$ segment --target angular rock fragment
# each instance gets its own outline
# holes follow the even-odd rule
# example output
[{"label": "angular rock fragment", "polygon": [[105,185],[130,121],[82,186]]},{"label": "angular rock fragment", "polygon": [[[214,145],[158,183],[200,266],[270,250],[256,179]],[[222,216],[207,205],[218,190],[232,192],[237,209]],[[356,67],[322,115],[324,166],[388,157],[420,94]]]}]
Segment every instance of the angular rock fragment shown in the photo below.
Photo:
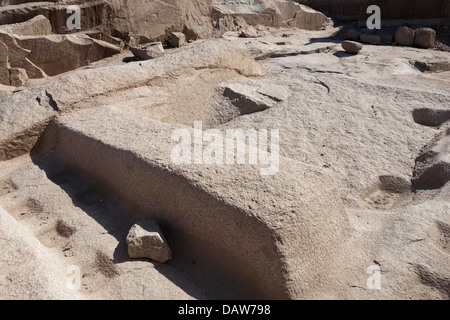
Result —
[{"label": "angular rock fragment", "polygon": [[161,42],[152,42],[154,43],[150,43],[143,45],[139,45],[135,47],[133,47],[129,50],[138,58],[144,60],[154,59],[160,57],[164,55],[164,49]]},{"label": "angular rock fragment", "polygon": [[132,226],[127,236],[126,241],[130,258],[149,258],[158,262],[164,263],[171,259],[171,250],[160,228],[156,222],[152,220],[142,221],[138,222]]},{"label": "angular rock fragment", "polygon": [[186,40],[186,36],[183,33],[179,32],[172,32],[170,38],[170,45],[173,47],[180,47],[184,44]]},{"label": "angular rock fragment", "polygon": [[363,45],[357,42],[353,41],[346,40],[342,42],[342,48],[347,52],[351,54],[357,54],[363,47]]}]

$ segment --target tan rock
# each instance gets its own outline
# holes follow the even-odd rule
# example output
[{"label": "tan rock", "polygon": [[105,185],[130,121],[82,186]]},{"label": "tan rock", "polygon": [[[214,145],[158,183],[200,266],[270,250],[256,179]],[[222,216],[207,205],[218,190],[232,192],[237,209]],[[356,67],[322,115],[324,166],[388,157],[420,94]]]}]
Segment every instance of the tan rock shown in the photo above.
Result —
[{"label": "tan rock", "polygon": [[[120,48],[107,42],[95,39],[83,34],[71,34],[67,35],[54,35],[26,37],[16,37],[21,46],[30,52],[27,57],[28,60],[43,70],[46,74],[51,76],[72,70],[87,65],[91,62],[94,62],[120,52]],[[55,59],[55,57],[59,57],[65,55],[65,59]]]},{"label": "tan rock", "polygon": [[149,258],[158,262],[164,263],[171,259],[172,253],[170,248],[159,226],[155,221],[149,220],[138,222],[131,227],[127,236],[126,241],[128,249],[129,258]]}]

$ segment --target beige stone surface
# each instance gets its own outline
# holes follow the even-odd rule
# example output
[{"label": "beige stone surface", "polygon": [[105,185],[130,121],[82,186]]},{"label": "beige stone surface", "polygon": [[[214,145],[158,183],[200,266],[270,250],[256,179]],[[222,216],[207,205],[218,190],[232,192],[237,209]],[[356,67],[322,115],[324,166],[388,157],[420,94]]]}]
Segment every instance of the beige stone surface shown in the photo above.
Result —
[{"label": "beige stone surface", "polygon": [[[0,296],[6,299],[293,299],[449,299],[449,172],[450,68],[448,52],[408,46],[365,45],[358,55],[348,54],[340,44],[347,28],[333,27],[324,15],[300,6],[307,16],[295,15],[298,4],[267,0],[238,5],[221,1],[113,1],[82,2],[85,18],[82,31],[64,35],[64,14],[55,3],[23,3],[0,8],[0,23],[23,23],[40,13],[48,18],[56,35],[22,36],[0,32],[0,65],[7,71],[25,69],[29,80],[23,87],[10,87],[8,82],[0,87],[0,207]],[[233,130],[279,132],[279,149],[272,145],[269,155],[280,153],[274,175],[262,175],[263,164],[178,163],[172,155],[179,142],[172,138],[174,133],[199,134],[199,121],[206,140],[201,143],[207,152],[210,140]],[[130,258],[126,241],[130,228],[139,221],[156,219],[171,249],[173,257],[164,264],[147,258]],[[136,44],[168,40],[172,32],[184,32],[188,41],[181,47],[166,46],[164,57],[139,62],[127,48],[105,59],[103,53],[112,42]],[[80,289],[72,290],[67,286],[68,270],[76,266],[81,271]],[[60,52],[63,47],[69,61],[51,66],[44,52]],[[69,66],[66,72],[47,77],[36,62],[58,72]],[[388,43],[388,30],[364,32],[381,38],[383,44]],[[238,37],[242,30],[256,30],[257,38]],[[92,54],[98,61],[88,63],[71,63]],[[251,153],[257,145],[247,139],[245,150]],[[299,30],[301,24],[316,25],[315,30]],[[191,140],[188,145],[195,150],[200,142]]]}]

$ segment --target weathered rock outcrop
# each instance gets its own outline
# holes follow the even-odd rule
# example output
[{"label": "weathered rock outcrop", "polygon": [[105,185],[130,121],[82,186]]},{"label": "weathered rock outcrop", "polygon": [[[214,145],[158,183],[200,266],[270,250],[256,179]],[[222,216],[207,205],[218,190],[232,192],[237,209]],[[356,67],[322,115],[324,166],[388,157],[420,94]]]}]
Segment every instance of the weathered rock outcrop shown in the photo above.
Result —
[{"label": "weathered rock outcrop", "polygon": [[185,68],[206,68],[212,66],[217,70],[221,69],[234,70],[235,75],[260,76],[266,73],[265,69],[254,61],[249,54],[230,45],[223,41],[215,41],[194,46],[185,51],[161,58],[156,61],[151,60],[138,64],[133,64],[93,70],[83,70],[62,77],[45,85],[21,92],[0,101],[0,129],[3,134],[0,138],[0,159],[4,160],[22,154],[31,149],[51,116],[79,102],[89,98],[142,85],[153,81],[164,76],[170,70],[174,71]]},{"label": "weathered rock outcrop", "polygon": [[[96,29],[106,35],[120,38],[124,40],[131,46],[144,43],[159,41],[166,43],[170,41],[171,32],[183,32],[188,39],[209,38],[215,29],[221,31],[234,30],[237,26],[254,25],[261,25],[273,27],[289,26],[313,30],[319,30],[327,19],[323,14],[303,5],[296,4],[290,1],[260,0],[242,1],[238,2],[225,0],[187,0],[179,1],[165,0],[161,1],[151,0],[117,0],[107,1],[101,0],[91,1],[77,0],[69,3],[79,5],[81,9],[81,31]],[[62,34],[75,32],[67,29],[66,22],[70,15],[66,11],[69,1],[57,1],[57,4],[45,3],[38,3],[33,7],[21,5],[0,9],[0,24],[8,24],[21,23],[31,19],[38,15],[44,16],[49,20],[54,33]]]},{"label": "weathered rock outcrop", "polygon": [[20,36],[16,37],[17,41],[21,47],[30,52],[27,57],[27,59],[44,71],[47,75],[52,76],[85,66],[91,63],[110,56],[120,52],[120,48],[116,46],[103,41],[94,39],[84,34],[74,34],[70,35],[59,35],[37,36]]},{"label": "weathered rock outcrop", "polygon": [[[44,149],[52,153],[53,158],[84,174],[139,209],[134,215],[137,220],[155,219],[159,222],[175,254],[183,252],[189,261],[193,260],[225,278],[233,279],[241,289],[254,297],[278,299],[300,298],[314,287],[314,283],[331,267],[329,262],[335,254],[335,247],[347,237],[348,224],[340,198],[334,184],[325,174],[286,158],[280,158],[278,174],[266,177],[260,176],[260,165],[241,165],[238,171],[233,166],[174,164],[172,157],[173,148],[179,143],[170,138],[176,129],[182,129],[193,135],[193,128],[166,124],[109,108],[89,109],[60,117],[48,127],[41,142]],[[234,188],[227,187],[232,183]]]}]

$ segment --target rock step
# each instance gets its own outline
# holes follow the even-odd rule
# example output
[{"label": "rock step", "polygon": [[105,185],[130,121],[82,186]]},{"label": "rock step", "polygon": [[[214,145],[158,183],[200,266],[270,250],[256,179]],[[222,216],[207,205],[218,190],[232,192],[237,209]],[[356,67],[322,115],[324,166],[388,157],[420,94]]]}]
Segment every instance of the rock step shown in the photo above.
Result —
[{"label": "rock step", "polygon": [[132,217],[136,221],[152,219],[158,221],[175,255],[180,252],[212,272],[239,284],[239,289],[246,291],[248,297],[281,299],[301,298],[331,265],[330,261],[338,244],[347,238],[348,222],[337,188],[326,176],[307,166],[285,158],[280,158],[278,174],[261,177],[259,167],[255,165],[202,165],[174,164],[171,158],[172,149],[178,144],[170,140],[173,131],[182,128],[193,135],[191,128],[167,124],[119,111],[113,108],[102,107],[84,110],[62,116],[53,121],[46,130],[37,150],[46,153],[50,153],[51,157],[79,172],[132,206],[137,208]]}]

